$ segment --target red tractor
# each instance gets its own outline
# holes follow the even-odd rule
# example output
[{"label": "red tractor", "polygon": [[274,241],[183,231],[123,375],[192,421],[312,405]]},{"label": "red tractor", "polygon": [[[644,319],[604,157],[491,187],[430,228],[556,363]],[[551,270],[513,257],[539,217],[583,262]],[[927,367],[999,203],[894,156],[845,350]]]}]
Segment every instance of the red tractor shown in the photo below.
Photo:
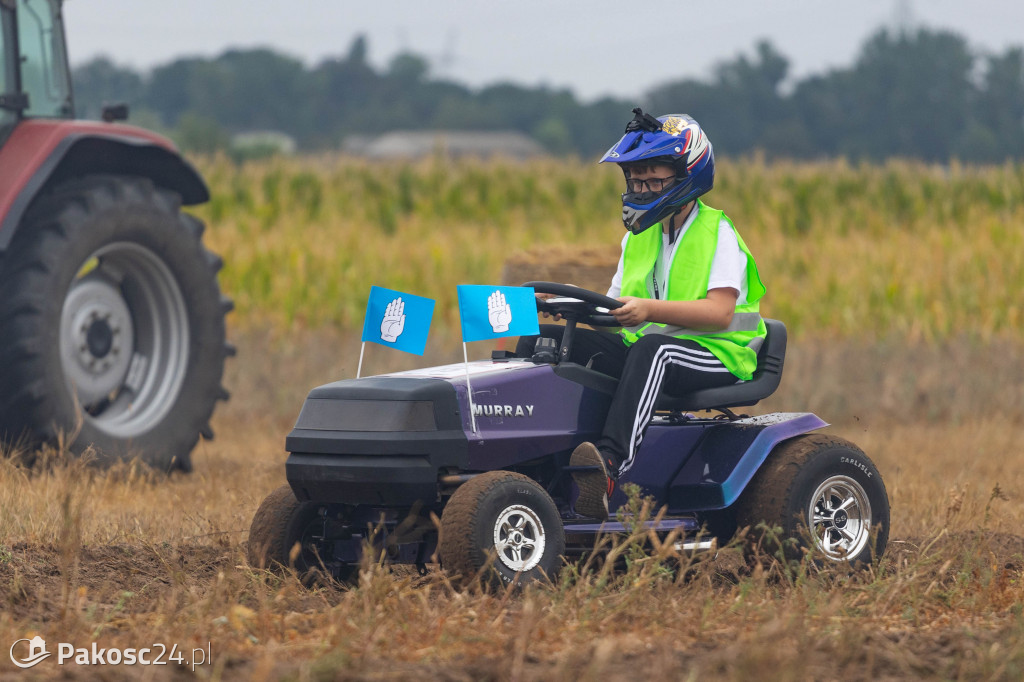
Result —
[{"label": "red tractor", "polygon": [[115,122],[128,116],[124,105],[104,108],[103,122],[75,120],[59,0],[0,0],[0,360],[0,437],[8,444],[64,443],[77,453],[92,447],[103,461],[137,456],[159,470],[191,470],[190,453],[200,436],[213,438],[209,423],[216,401],[228,398],[221,384],[225,358],[234,350],[225,341],[225,315],[233,305],[221,293],[216,277],[222,260],[202,246],[203,223],[180,208],[209,200],[205,181],[168,140],[148,131]]}]

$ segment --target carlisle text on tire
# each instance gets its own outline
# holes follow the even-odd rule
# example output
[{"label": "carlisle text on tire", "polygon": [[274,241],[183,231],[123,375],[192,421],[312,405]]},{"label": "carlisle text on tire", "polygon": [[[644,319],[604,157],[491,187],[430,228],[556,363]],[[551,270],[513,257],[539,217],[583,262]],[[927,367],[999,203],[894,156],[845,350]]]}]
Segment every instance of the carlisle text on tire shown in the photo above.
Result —
[{"label": "carlisle text on tire", "polygon": [[[782,529],[782,538],[796,539],[815,556],[838,562],[870,562],[885,551],[889,528],[889,504],[886,490],[876,467],[858,447],[843,439],[822,434],[810,434],[785,441],[775,448],[744,492],[738,512],[739,527],[750,526],[753,540],[763,542],[767,551],[775,552],[775,536],[756,530],[759,523]],[[786,544],[786,554],[791,558],[799,558],[800,553],[793,544]]]}]

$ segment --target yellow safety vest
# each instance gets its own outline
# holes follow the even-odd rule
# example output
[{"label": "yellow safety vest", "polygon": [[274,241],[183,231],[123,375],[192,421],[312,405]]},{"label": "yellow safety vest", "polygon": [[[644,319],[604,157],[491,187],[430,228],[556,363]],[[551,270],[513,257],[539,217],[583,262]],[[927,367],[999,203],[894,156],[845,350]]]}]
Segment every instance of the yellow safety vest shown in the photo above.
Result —
[{"label": "yellow safety vest", "polygon": [[[740,380],[750,380],[757,365],[757,351],[768,333],[759,312],[759,301],[765,293],[754,259],[737,231],[736,236],[740,248],[747,258],[747,304],[737,305],[731,325],[725,330],[708,332],[657,323],[647,322],[636,327],[624,328],[619,332],[628,346],[646,334],[658,333],[695,341],[715,355]],[[722,211],[708,207],[698,200],[698,214],[682,237],[668,270],[664,300],[698,300],[706,298],[708,281],[717,245],[720,221],[724,219],[735,232],[733,223]],[[640,233],[628,235],[624,251],[621,296],[651,298],[647,283],[655,267],[662,244],[662,227],[660,223]]]}]

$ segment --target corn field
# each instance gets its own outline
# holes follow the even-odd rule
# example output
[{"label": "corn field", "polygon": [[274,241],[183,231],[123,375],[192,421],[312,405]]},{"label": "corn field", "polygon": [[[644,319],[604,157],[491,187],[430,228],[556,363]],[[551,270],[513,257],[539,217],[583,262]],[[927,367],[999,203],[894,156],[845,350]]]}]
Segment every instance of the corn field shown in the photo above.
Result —
[{"label": "corn field", "polygon": [[[527,249],[543,258],[596,247],[613,268],[623,230],[618,220],[621,178],[617,169],[579,161],[490,162],[432,160],[411,164],[375,164],[328,156],[272,160],[238,166],[223,158],[200,159],[198,164],[210,183],[213,199],[196,212],[211,225],[208,242],[227,259],[221,283],[237,301],[236,325],[359,328],[370,286],[375,284],[437,299],[435,325],[443,329],[457,328],[455,285],[497,283],[508,256]],[[1024,278],[1024,165],[937,167],[905,162],[853,165],[843,162],[798,164],[754,158],[720,163],[716,186],[705,201],[728,212],[757,259],[768,290],[763,312],[785,321],[792,331],[816,336],[939,342],[956,336],[986,341],[1021,337],[1021,290]]]}]

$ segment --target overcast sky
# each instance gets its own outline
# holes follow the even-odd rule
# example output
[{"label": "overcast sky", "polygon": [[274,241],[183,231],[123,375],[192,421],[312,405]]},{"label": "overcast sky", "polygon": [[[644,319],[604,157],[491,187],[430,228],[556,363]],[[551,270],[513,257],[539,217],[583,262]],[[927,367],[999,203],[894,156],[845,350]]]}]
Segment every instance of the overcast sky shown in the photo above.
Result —
[{"label": "overcast sky", "polygon": [[790,76],[800,78],[852,63],[864,39],[883,26],[894,27],[901,21],[914,27],[945,28],[961,34],[977,51],[998,53],[1024,43],[1024,3],[1019,0],[845,0],[726,0],[697,2],[524,0],[221,0],[66,0],[65,10],[71,63],[78,64],[100,55],[143,71],[182,56],[216,56],[229,47],[268,46],[312,65],[325,58],[344,55],[356,34],[367,35],[371,62],[382,67],[398,52],[410,51],[431,59],[433,73],[476,87],[500,81],[568,88],[587,101],[608,93],[622,97],[637,96],[655,85],[683,77],[707,78],[714,63],[753,51],[756,40],[769,39],[791,62]]}]

